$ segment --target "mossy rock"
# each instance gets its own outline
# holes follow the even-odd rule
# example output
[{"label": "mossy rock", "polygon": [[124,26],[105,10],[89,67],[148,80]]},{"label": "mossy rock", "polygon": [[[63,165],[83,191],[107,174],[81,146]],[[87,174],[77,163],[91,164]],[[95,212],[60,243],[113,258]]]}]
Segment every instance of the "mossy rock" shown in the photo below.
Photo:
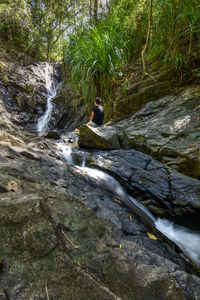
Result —
[{"label": "mossy rock", "polygon": [[22,90],[28,94],[31,95],[35,94],[34,93],[34,88],[29,86],[21,85]]}]

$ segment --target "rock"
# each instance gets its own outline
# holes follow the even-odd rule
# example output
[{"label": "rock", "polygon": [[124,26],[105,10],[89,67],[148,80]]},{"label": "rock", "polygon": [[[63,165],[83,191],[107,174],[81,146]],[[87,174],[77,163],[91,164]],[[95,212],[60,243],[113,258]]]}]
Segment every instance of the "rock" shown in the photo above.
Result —
[{"label": "rock", "polygon": [[50,131],[43,137],[45,138],[52,139],[56,139],[54,140],[59,139],[61,138],[59,133],[56,131]]},{"label": "rock", "polygon": [[154,101],[160,98],[165,95],[169,94],[172,90],[174,85],[172,80],[174,76],[173,76],[173,70],[169,70],[153,75],[156,81],[155,83],[153,79],[149,78],[133,84],[127,89],[123,97],[124,92],[119,92],[114,103],[114,108],[113,106],[114,113],[114,117],[120,118],[125,117],[138,110],[148,103],[153,100]]},{"label": "rock", "polygon": [[97,128],[94,128],[90,126],[86,125],[82,125],[80,128],[79,142],[79,146],[81,147],[97,149],[103,149],[108,150],[113,149],[128,148],[128,141],[126,137],[121,130],[120,132],[117,127],[107,127],[105,126]]},{"label": "rock", "polygon": [[91,166],[99,168],[107,172],[117,178],[130,194],[137,199],[138,197],[142,203],[147,206],[152,213],[157,216],[170,218],[179,223],[191,226],[191,224],[199,228],[200,208],[200,182],[187,176],[182,175],[176,171],[155,160],[146,154],[133,150],[115,150],[108,153],[100,152],[95,153],[88,158],[88,162]]},{"label": "rock", "polygon": [[[197,275],[197,268],[194,272],[180,255],[180,250],[159,234],[156,241],[149,239],[146,233],[151,230],[134,215],[132,220],[126,215],[130,212],[113,200],[110,193],[98,186],[82,171],[56,158],[52,151],[54,146],[50,144],[48,149],[41,151],[42,141],[24,135],[27,144],[22,144],[22,149],[13,149],[11,159],[5,157],[11,154],[8,146],[1,144],[1,156],[5,159],[0,159],[0,183],[3,187],[10,181],[17,181],[18,191],[1,193],[0,210],[0,232],[1,240],[0,247],[1,259],[5,259],[1,269],[0,290],[2,294],[4,290],[9,292],[11,297],[18,299],[46,299],[46,289],[50,298],[67,299],[111,299],[115,298],[128,299],[133,299],[133,295],[138,299],[155,299],[159,296],[163,299],[186,299],[199,294],[200,279]],[[31,156],[21,154],[30,149],[35,157],[40,153],[40,160],[33,160]],[[73,244],[78,245],[76,250],[64,236],[63,232]],[[190,282],[190,286],[185,285],[186,280]]]},{"label": "rock", "polygon": [[125,131],[130,143],[131,147],[136,149],[141,148],[147,153],[160,160],[169,166],[176,169],[180,172],[198,179],[200,178],[200,161],[199,157],[200,145],[200,133],[198,117],[200,113],[200,88],[186,89],[180,96],[176,97],[168,96],[148,105],[142,110],[134,115],[127,123],[127,127]]},{"label": "rock", "polygon": [[[31,128],[36,121],[41,107],[45,110],[46,96],[45,79],[42,73],[44,65],[31,62],[24,65],[0,59],[3,66],[0,84],[0,120],[1,124],[0,141],[1,150],[0,155],[0,235],[1,239],[0,248],[1,257],[0,272],[0,297],[12,299],[78,299],[164,299],[190,299],[196,297],[200,294],[200,272],[198,267],[188,259],[176,245],[161,234],[147,225],[126,207],[121,206],[113,199],[115,194],[110,191],[103,185],[99,185],[82,169],[65,162],[55,143],[50,140],[43,141],[42,138],[21,130],[25,124]],[[121,130],[119,125],[118,129],[106,141],[114,147],[128,147],[127,140]],[[66,139],[76,143],[76,135],[66,135]],[[148,238],[147,231],[156,236],[156,241]],[[128,177],[130,168],[122,172]],[[80,111],[85,114],[83,104]],[[56,122],[52,117],[51,126]],[[56,110],[56,119],[60,115]],[[61,123],[65,122],[64,116]]]},{"label": "rock", "polygon": [[[46,81],[46,76],[45,69],[48,64],[54,66],[53,74],[54,78],[60,80],[59,68],[59,64],[43,63],[37,63],[31,60],[26,64],[24,65],[18,62],[9,61],[9,59],[0,57],[0,63],[1,67],[0,76],[0,100],[3,100],[5,106],[8,111],[12,113],[12,119],[11,119],[14,123],[28,128],[33,126],[37,121],[41,114],[43,114],[46,109],[47,96]],[[53,118],[50,122],[51,129],[53,129],[56,122]],[[55,109],[56,111],[56,104]]]},{"label": "rock", "polygon": [[200,148],[200,128],[199,124],[200,106],[200,87],[185,90],[178,96],[166,96],[156,101],[149,103],[131,117],[115,124],[112,124],[95,129],[83,127],[80,137],[80,146],[89,147],[96,149],[135,149],[150,155],[164,163],[169,167],[173,168],[184,174],[200,180],[200,158],[199,154]]}]

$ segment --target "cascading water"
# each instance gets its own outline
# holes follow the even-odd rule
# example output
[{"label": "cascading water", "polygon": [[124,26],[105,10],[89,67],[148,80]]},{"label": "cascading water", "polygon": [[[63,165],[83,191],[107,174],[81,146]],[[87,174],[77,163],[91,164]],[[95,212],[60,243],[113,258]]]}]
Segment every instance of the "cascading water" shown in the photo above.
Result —
[{"label": "cascading water", "polygon": [[[153,224],[154,227],[180,247],[181,250],[196,263],[200,266],[200,237],[199,233],[195,233],[188,229],[181,226],[175,224],[167,220],[158,218],[156,219],[149,211],[146,207],[133,198],[127,195],[125,191],[118,181],[111,176],[97,169],[85,167],[85,160],[83,156],[82,166],[75,166],[87,174],[98,182],[103,184],[104,188],[113,193],[125,204],[130,208],[133,208],[134,212],[146,219],[148,224]],[[61,146],[62,152],[62,157],[68,162],[74,165],[74,162],[72,157],[72,153],[71,149],[65,146],[63,149]]]},{"label": "cascading water", "polygon": [[52,103],[51,101],[56,95],[58,87],[58,83],[57,82],[53,77],[53,65],[49,63],[45,63],[44,66],[44,71],[41,70],[42,74],[44,77],[46,82],[47,98],[47,108],[44,114],[38,119],[37,128],[39,135],[43,135],[44,133],[47,129],[49,121],[51,116],[52,110]]},{"label": "cascading water", "polygon": [[73,165],[74,165],[74,162],[72,156],[72,151],[70,147],[65,145],[66,144],[61,143],[60,142],[57,146],[58,151],[61,152],[61,155],[63,159]]},{"label": "cascading water", "polygon": [[195,262],[199,265],[200,265],[200,237],[199,233],[195,233],[188,229],[184,227],[175,224],[167,220],[158,218],[155,223],[155,227],[166,236],[171,240],[178,245],[183,252]]}]

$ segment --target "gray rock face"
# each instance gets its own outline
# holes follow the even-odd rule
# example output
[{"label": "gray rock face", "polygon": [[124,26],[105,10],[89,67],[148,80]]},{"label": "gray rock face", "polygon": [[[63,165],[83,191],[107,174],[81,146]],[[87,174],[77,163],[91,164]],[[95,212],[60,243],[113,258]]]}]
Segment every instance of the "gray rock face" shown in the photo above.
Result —
[{"label": "gray rock face", "polygon": [[[138,150],[150,155],[182,173],[198,179],[200,178],[200,160],[199,156],[200,146],[200,127],[199,123],[200,107],[200,87],[187,89],[178,96],[167,96],[159,100],[149,103],[131,117],[115,124],[109,124],[98,129],[93,129],[85,131],[81,131],[80,140],[80,145],[84,147],[88,147],[88,139],[91,148],[102,149],[125,149],[130,148]],[[121,136],[125,142],[120,143]],[[101,138],[101,144],[98,143]]]},{"label": "gray rock face", "polygon": [[103,170],[117,178],[129,193],[134,197],[139,198],[142,203],[149,208],[149,209],[154,215],[162,217],[168,217],[181,224],[194,225],[199,226],[200,210],[200,182],[187,176],[182,175],[176,171],[167,167],[163,164],[155,160],[151,157],[140,152],[132,150],[114,150],[116,151],[102,152],[97,152],[88,158],[88,162],[91,166],[99,168]]},{"label": "gray rock face", "polygon": [[[146,234],[153,231],[127,209],[120,206],[103,186],[99,187],[94,182],[85,172],[62,161],[55,153],[57,147],[54,143],[36,138],[32,135],[23,133],[16,137],[10,133],[5,140],[1,140],[0,171],[1,198],[0,203],[0,234],[1,238],[0,249],[1,257],[4,261],[0,270],[0,293],[15,299],[46,299],[48,292],[49,298],[66,299],[187,299],[199,294],[200,280],[197,267],[193,268],[192,263],[188,264],[180,254],[180,250],[160,234],[156,233],[157,240],[150,239]],[[190,285],[186,284],[189,280]]]},{"label": "gray rock face", "polygon": [[[122,128],[114,127],[108,127],[104,126],[102,131],[102,127],[97,128],[93,128],[90,126],[86,125],[82,125],[80,128],[79,146],[82,147],[99,149],[103,149],[107,150],[124,148],[125,150],[128,146],[127,140],[121,129]],[[95,148],[94,146],[95,143]]]},{"label": "gray rock face", "polygon": [[[19,126],[23,125],[30,129],[33,129],[33,125],[37,123],[38,117],[42,115],[46,109],[47,94],[46,83],[46,69],[47,63],[37,63],[33,61],[29,61],[27,65],[23,65],[16,62],[9,61],[5,58],[0,57],[0,96],[3,101],[5,106],[12,114],[12,121],[16,123]],[[60,80],[59,75],[58,66],[52,64],[54,67],[54,73],[53,75],[55,79]],[[56,104],[55,109],[56,111]]]},{"label": "gray rock face", "polygon": [[[58,152],[58,141],[43,139],[23,130],[17,124],[24,126],[25,122],[31,123],[35,116],[32,103],[36,100],[40,110],[45,94],[43,81],[40,76],[33,75],[32,66],[21,66],[4,61],[0,89],[0,246],[0,299],[15,299],[19,300],[36,299],[100,299],[134,299],[139,300],[168,299],[177,300],[196,298],[200,293],[200,268],[190,261],[175,244],[147,225],[126,207],[120,206],[116,200],[114,194],[103,185],[99,185],[81,169],[66,163],[60,156]],[[134,172],[132,161],[125,170],[119,171],[120,177],[129,178],[128,172]],[[29,97],[27,87],[31,83],[39,89]],[[119,133],[117,138],[120,147],[125,147],[126,141]],[[117,171],[116,161],[112,159],[114,163],[112,172]],[[67,136],[67,141],[72,142],[76,138]],[[133,190],[133,186],[127,182],[127,187]],[[153,233],[153,238],[149,237],[148,233]],[[100,158],[94,157],[94,162]],[[15,94],[21,97],[16,99]],[[5,70],[8,65],[7,74]]]},{"label": "gray rock face", "polygon": [[114,112],[114,116],[120,118],[125,117],[138,110],[143,106],[153,100],[154,101],[162,97],[163,96],[171,93],[173,89],[174,84],[172,80],[174,76],[172,70],[162,72],[153,75],[156,82],[151,78],[146,79],[136,83],[132,83],[130,87],[125,92],[121,91],[116,95],[116,99],[114,102],[114,106],[113,108]]}]

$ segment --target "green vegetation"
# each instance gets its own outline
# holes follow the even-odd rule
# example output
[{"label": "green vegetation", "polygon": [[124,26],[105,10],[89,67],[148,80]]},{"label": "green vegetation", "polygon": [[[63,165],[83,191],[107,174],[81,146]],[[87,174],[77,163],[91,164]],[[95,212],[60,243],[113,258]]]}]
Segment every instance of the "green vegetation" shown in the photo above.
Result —
[{"label": "green vegetation", "polygon": [[3,43],[1,44],[6,44],[8,49],[12,48],[27,54],[40,60],[47,60],[54,61],[52,60],[62,59],[62,43],[66,37],[66,33],[69,27],[75,26],[75,15],[79,12],[81,16],[87,8],[82,4],[83,0],[76,0],[72,1],[68,0],[58,0],[54,1],[44,0],[0,0],[0,36]]},{"label": "green vegetation", "polygon": [[91,98],[93,99],[96,94],[105,96],[110,92],[111,86],[111,82],[124,67],[128,61],[130,54],[130,48],[129,37],[122,27],[116,20],[115,15],[113,15],[109,22],[103,22],[97,26],[93,26],[89,28],[80,29],[75,35],[71,35],[65,49],[67,57],[67,61],[71,71],[72,82],[84,97]]},{"label": "green vegetation", "polygon": [[33,48],[34,39],[36,34],[36,29],[32,24],[30,16],[28,12],[23,5],[14,1],[11,5],[9,1],[4,1],[4,4],[0,4],[0,32],[1,38],[6,42],[10,42],[9,46],[12,45],[20,51],[24,51],[26,53],[31,53]]},{"label": "green vegetation", "polygon": [[[94,98],[94,95],[99,95],[108,99],[112,98],[112,88],[116,81],[118,75],[124,72],[128,63],[133,62],[140,56],[146,40],[148,28],[149,20],[150,1],[128,0],[115,0],[111,2],[110,11],[107,16],[94,25],[83,29],[76,30],[70,37],[69,43],[65,47],[64,55],[71,72],[71,78],[73,83],[80,93],[89,100]],[[148,72],[151,73],[153,69],[168,68],[172,68],[180,74],[194,66],[200,57],[200,40],[199,36],[200,26],[200,6],[196,0],[166,0],[164,1],[152,1],[152,21],[147,49],[145,56],[149,66]],[[128,79],[124,79],[125,86]]]},{"label": "green vegetation", "polygon": [[[107,11],[97,14],[100,6],[100,0],[59,0],[55,1],[43,0],[9,0],[0,2],[0,32],[1,38],[17,49],[34,57],[41,60],[51,60],[64,59],[73,84],[79,94],[89,101],[96,95],[100,95],[108,100],[112,98],[113,90],[121,79],[125,90],[128,82],[125,75],[127,66],[137,60],[141,55],[142,48],[145,53],[143,61],[147,63],[147,71],[151,74],[153,70],[170,67],[180,74],[190,69],[195,68],[200,57],[200,4],[195,0],[153,0],[149,1],[143,0],[111,0]],[[150,8],[152,3],[152,11]]]}]

